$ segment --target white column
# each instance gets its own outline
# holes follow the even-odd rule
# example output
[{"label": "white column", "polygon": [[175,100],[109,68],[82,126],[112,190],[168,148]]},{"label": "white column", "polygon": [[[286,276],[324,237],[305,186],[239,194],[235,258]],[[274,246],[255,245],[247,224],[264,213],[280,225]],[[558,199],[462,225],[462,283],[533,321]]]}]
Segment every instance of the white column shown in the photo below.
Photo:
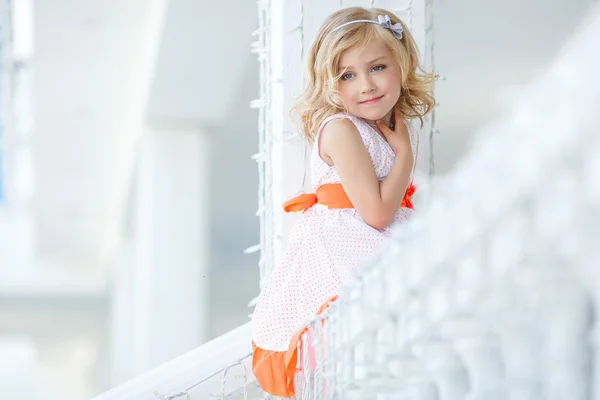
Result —
[{"label": "white column", "polygon": [[[433,28],[434,14],[434,0],[418,0],[411,1],[408,13],[410,28],[420,51],[420,62],[427,72],[432,72],[440,73],[435,68],[434,45],[434,32]],[[435,123],[435,110],[424,119],[424,125],[420,130],[420,134],[419,155],[417,161],[416,179],[422,184],[430,177],[435,174],[435,158],[433,153],[431,144],[435,137],[437,130]],[[419,127],[421,123],[417,120],[414,124]],[[403,18],[401,14],[399,18]]]},{"label": "white column", "polygon": [[115,255],[115,259],[110,267],[113,271],[111,275],[112,280],[110,284],[110,307],[109,316],[110,320],[109,333],[109,357],[110,369],[109,383],[110,387],[115,387],[133,378],[136,374],[136,362],[137,354],[131,350],[135,348],[136,338],[134,334],[135,318],[135,267],[133,253],[133,244],[131,240],[124,240],[120,249]]},{"label": "white column", "polygon": [[208,231],[208,139],[206,134],[198,129],[179,129],[161,128],[150,130],[142,139],[135,182],[136,187],[135,212],[133,232],[133,314],[132,318],[133,348],[134,370],[138,374],[191,350],[206,341],[208,317],[208,274],[209,270]]},{"label": "white column", "polygon": [[271,156],[272,179],[270,192],[267,196],[272,196],[273,214],[272,228],[273,226],[272,266],[276,265],[285,248],[289,232],[298,216],[284,214],[280,205],[286,200],[304,190],[311,191],[308,167],[309,151],[303,137],[299,136],[295,126],[289,117],[289,111],[294,103],[294,99],[301,93],[303,87],[304,57],[318,29],[326,17],[340,7],[340,0],[321,0],[317,1],[295,0],[286,0],[282,3],[271,1],[271,38],[269,49],[272,87],[271,92],[270,111],[272,118],[271,132],[266,132],[272,136],[273,144]]},{"label": "white column", "polygon": [[[259,38],[258,45],[265,47],[259,52],[268,62],[262,62],[261,102],[262,106],[261,137],[264,141],[263,151],[267,152],[265,196],[264,204],[273,208],[267,211],[262,222],[263,233],[269,233],[263,239],[262,248],[265,265],[263,274],[267,275],[278,262],[285,247],[289,231],[297,216],[285,215],[280,207],[283,201],[299,193],[301,189],[310,190],[310,181],[308,175],[302,184],[308,159],[305,155],[305,145],[288,116],[294,100],[302,91],[304,67],[302,60],[321,24],[328,15],[341,7],[356,5],[367,7],[383,7],[395,13],[409,24],[419,46],[426,65],[432,62],[431,54],[432,33],[426,34],[426,22],[432,12],[432,0],[389,0],[367,1],[311,0],[286,0],[282,2],[263,0],[259,3],[260,10],[270,10],[269,17],[261,20],[266,36]],[[429,124],[422,130],[418,167],[421,175],[427,176],[429,172]]]}]

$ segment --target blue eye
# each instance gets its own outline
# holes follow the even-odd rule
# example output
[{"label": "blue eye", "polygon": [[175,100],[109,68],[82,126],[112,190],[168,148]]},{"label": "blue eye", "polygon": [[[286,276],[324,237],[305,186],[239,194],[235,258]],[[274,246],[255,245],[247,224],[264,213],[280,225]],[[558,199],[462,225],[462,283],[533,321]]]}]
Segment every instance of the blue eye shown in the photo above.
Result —
[{"label": "blue eye", "polygon": [[352,73],[347,73],[341,76],[342,80],[346,80],[350,79],[353,75]]},{"label": "blue eye", "polygon": [[385,69],[385,66],[383,65],[377,65],[379,66],[375,66],[371,69],[376,72]]}]

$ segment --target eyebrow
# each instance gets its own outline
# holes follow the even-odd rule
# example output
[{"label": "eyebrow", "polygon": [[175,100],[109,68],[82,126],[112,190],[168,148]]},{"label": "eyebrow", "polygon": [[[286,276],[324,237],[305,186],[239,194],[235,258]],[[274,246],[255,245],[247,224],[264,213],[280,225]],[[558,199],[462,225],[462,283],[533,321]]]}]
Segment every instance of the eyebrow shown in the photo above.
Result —
[{"label": "eyebrow", "polygon": [[[372,64],[381,59],[386,58],[386,56],[380,56],[368,62],[367,64]],[[354,67],[352,66],[340,66],[339,68],[340,70],[351,69]]]}]

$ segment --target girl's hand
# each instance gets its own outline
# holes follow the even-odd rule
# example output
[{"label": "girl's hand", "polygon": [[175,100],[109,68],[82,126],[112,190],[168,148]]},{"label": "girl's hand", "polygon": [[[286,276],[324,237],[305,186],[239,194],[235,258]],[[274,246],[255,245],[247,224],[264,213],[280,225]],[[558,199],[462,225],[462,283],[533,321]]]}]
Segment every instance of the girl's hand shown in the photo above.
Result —
[{"label": "girl's hand", "polygon": [[381,120],[376,121],[377,126],[384,136],[395,154],[412,154],[410,139],[408,130],[402,118],[401,114],[396,107],[394,110],[394,130],[391,129]]}]

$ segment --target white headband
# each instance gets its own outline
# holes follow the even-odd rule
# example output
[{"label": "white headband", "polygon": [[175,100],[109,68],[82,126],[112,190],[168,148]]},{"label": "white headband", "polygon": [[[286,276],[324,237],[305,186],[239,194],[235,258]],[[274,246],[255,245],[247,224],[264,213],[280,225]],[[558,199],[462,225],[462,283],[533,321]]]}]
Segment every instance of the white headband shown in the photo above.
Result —
[{"label": "white headband", "polygon": [[392,26],[390,18],[388,15],[378,15],[378,21],[364,19],[360,20],[355,20],[347,22],[336,27],[330,32],[334,32],[348,25],[356,23],[371,23],[379,25],[391,31],[396,38],[396,39],[401,40],[403,36],[403,28],[401,24],[397,23]]}]

